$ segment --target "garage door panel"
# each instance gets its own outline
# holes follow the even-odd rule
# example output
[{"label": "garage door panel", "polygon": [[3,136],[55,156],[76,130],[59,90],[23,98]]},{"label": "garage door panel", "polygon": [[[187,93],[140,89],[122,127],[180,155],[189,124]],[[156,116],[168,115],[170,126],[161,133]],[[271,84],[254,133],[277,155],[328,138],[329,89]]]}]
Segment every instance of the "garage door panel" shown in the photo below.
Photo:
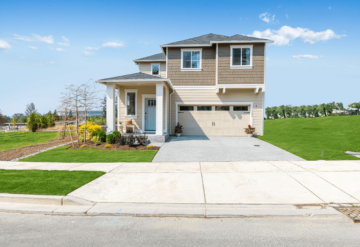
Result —
[{"label": "garage door panel", "polygon": [[[195,135],[218,136],[246,136],[244,130],[250,123],[250,113],[241,111],[189,111],[178,114],[178,119],[181,125],[183,125],[183,135]],[[213,127],[213,122],[215,124]]]}]

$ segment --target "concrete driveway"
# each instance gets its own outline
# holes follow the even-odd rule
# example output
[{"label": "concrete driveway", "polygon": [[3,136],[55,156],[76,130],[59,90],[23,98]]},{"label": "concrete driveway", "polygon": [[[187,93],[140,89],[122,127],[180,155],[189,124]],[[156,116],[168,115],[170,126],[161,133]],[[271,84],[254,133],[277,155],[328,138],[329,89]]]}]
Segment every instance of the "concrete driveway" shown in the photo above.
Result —
[{"label": "concrete driveway", "polygon": [[303,159],[284,150],[268,143],[255,138],[239,137],[204,137],[206,136],[190,137],[171,137],[161,148],[152,162],[204,162],[208,161],[213,162],[240,161],[302,161]]}]

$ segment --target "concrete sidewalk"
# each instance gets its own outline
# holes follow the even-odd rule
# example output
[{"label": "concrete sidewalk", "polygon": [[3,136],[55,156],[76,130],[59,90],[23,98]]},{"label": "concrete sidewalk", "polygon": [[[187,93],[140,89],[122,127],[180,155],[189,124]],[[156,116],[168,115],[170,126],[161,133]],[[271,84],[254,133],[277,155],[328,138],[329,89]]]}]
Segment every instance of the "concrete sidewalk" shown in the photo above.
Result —
[{"label": "concrete sidewalk", "polygon": [[335,203],[346,204],[360,204],[360,161],[259,161],[257,162],[199,162],[177,163],[96,163],[83,164],[77,163],[46,163],[0,162],[0,169],[31,169],[54,170],[95,170],[108,172],[105,175],[85,185],[69,194],[70,196],[96,203],[127,203],[190,204],[321,204]]}]

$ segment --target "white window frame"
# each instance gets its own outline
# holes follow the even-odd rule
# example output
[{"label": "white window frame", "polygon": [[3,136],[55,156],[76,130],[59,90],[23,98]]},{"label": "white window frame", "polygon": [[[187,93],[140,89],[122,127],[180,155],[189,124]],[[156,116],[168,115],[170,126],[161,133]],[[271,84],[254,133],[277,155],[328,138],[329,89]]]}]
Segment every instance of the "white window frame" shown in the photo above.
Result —
[{"label": "white window frame", "polygon": [[[128,118],[137,119],[137,113],[138,101],[137,103],[138,90],[136,89],[127,89],[123,90],[125,91],[125,118]],[[127,111],[127,107],[128,101],[127,93],[131,92],[129,93],[135,93],[135,115],[128,115]]]},{"label": "white window frame", "polygon": [[[230,48],[230,68],[233,69],[252,69],[253,67],[253,45],[231,45]],[[236,48],[250,48],[250,65],[233,65],[233,49]],[[242,60],[242,56],[241,57],[241,62]],[[242,55],[242,53],[240,54]]]},{"label": "white window frame", "polygon": [[[151,63],[151,75],[155,76],[159,76],[160,78],[161,68],[161,64],[159,63]],[[154,75],[153,73],[152,66],[154,65],[158,65],[159,67],[159,74],[158,75]]]},{"label": "white window frame", "polygon": [[[190,48],[186,48],[188,49],[181,49],[181,71],[202,71],[202,48],[194,48],[196,49]],[[199,51],[200,53],[200,64],[199,68],[183,68],[183,52],[185,52],[186,51]]]}]

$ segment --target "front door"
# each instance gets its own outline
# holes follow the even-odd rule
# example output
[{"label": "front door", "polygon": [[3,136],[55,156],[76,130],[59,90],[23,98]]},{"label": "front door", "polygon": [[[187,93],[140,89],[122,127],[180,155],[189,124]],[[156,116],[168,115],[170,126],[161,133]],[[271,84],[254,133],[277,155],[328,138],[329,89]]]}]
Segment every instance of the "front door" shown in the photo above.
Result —
[{"label": "front door", "polygon": [[156,99],[154,98],[146,98],[145,101],[145,131],[155,131],[156,129]]}]

